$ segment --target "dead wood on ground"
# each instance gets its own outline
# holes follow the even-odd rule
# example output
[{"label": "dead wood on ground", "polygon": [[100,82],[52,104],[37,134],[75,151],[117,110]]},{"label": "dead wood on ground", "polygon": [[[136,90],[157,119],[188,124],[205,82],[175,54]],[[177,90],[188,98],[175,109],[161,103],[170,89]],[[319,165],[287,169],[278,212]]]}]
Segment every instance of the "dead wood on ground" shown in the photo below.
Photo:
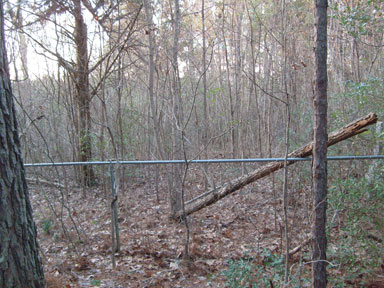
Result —
[{"label": "dead wood on ground", "polygon": [[31,184],[40,185],[45,185],[54,187],[59,188],[64,188],[66,187],[62,184],[57,182],[54,182],[46,180],[39,178],[26,178],[26,181]]},{"label": "dead wood on ground", "polygon": [[[284,161],[279,161],[277,162],[272,162],[259,168],[248,174],[237,178],[227,183],[211,193],[202,193],[207,195],[205,195],[194,202],[185,207],[185,214],[189,215],[204,208],[237,191],[245,186],[274,172],[284,167]],[[377,117],[375,113],[371,113],[363,117],[352,122],[340,129],[335,131],[328,136],[328,147],[359,134],[367,131],[366,127],[377,122]],[[310,143],[292,152],[288,156],[288,158],[300,158],[307,157],[312,155],[312,150],[313,142],[311,141]],[[179,211],[172,217],[175,219],[179,219],[183,215],[183,211]],[[286,165],[291,165],[297,161],[288,161]]]}]

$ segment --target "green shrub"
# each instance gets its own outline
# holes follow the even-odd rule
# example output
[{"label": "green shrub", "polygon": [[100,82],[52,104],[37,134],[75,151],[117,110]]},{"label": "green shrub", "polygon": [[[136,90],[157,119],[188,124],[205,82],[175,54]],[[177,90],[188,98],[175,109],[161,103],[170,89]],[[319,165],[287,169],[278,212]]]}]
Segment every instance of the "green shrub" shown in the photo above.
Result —
[{"label": "green shrub", "polygon": [[45,234],[50,235],[52,227],[52,223],[50,218],[46,218],[45,220],[44,218],[43,225],[43,230]]},{"label": "green shrub", "polygon": [[236,260],[228,259],[228,268],[220,273],[225,277],[227,287],[239,288],[258,287],[265,287],[278,286],[283,283],[284,269],[284,261],[282,256],[272,253],[269,249],[264,249],[259,253],[257,258],[253,258],[246,255],[241,260]]},{"label": "green shrub", "polygon": [[343,288],[343,283],[352,279],[365,279],[373,276],[378,270],[383,263],[384,252],[383,241],[384,214],[383,210],[384,204],[384,185],[383,176],[381,171],[377,171],[373,182],[363,178],[352,178],[337,181],[329,188],[329,208],[328,212],[329,218],[328,230],[330,235],[330,242],[328,256],[334,264],[338,264],[335,273],[344,275],[344,277],[336,277],[331,280],[333,284]]},{"label": "green shrub", "polygon": [[95,286],[99,287],[101,284],[101,280],[96,279],[92,279],[91,283],[90,284],[91,286]]}]

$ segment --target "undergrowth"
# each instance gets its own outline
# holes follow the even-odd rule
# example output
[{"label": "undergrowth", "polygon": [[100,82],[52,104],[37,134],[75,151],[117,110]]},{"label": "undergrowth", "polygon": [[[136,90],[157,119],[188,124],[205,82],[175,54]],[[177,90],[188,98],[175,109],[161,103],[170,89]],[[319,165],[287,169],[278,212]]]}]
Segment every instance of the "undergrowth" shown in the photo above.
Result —
[{"label": "undergrowth", "polygon": [[259,252],[258,257],[252,257],[245,255],[241,260],[236,260],[228,259],[228,268],[220,273],[226,278],[226,287],[237,288],[260,287],[271,287],[280,286],[283,280],[284,274],[284,261],[282,256],[272,253],[269,249],[265,249]]},{"label": "undergrowth", "polygon": [[[384,251],[383,241],[384,241],[383,229],[384,225],[384,190],[383,171],[378,170],[369,180],[363,177],[359,178],[351,177],[347,179],[341,179],[335,182],[329,189],[328,230],[329,245],[327,254],[330,261],[336,264],[334,269],[329,271],[331,275],[330,280],[334,287],[345,287],[346,283],[352,284],[358,281],[362,283],[377,274],[383,265]],[[343,275],[341,278],[337,275]]]},{"label": "undergrowth", "polygon": [[[327,258],[331,265],[328,265],[328,281],[331,287],[346,287],[355,286],[364,287],[364,284],[384,270],[384,228],[384,171],[377,170],[369,180],[363,177],[357,178],[352,177],[345,179],[338,179],[330,185],[328,195],[328,228],[328,245]],[[284,287],[284,263],[283,256],[275,254],[266,249],[258,252],[256,257],[245,256],[239,260],[228,259],[227,269],[220,273],[225,279],[226,287],[240,288],[253,287]],[[296,269],[291,271],[289,287],[309,287],[311,279],[308,273],[301,273],[302,266],[296,263]],[[310,252],[304,256],[310,262]],[[306,269],[310,267],[306,265]]]}]

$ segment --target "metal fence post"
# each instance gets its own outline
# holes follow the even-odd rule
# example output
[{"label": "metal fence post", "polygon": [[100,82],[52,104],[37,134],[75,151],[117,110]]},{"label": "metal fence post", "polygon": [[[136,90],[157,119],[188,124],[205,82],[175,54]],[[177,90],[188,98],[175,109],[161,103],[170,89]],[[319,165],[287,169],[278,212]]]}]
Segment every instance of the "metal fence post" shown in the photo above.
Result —
[{"label": "metal fence post", "polygon": [[118,218],[117,201],[118,195],[117,197],[116,192],[114,170],[114,165],[110,163],[110,172],[112,196],[111,206],[112,214],[112,229],[113,227],[112,233],[114,233],[112,240],[113,239],[114,241],[114,237],[116,240],[116,251],[120,253],[120,244],[119,229]]}]

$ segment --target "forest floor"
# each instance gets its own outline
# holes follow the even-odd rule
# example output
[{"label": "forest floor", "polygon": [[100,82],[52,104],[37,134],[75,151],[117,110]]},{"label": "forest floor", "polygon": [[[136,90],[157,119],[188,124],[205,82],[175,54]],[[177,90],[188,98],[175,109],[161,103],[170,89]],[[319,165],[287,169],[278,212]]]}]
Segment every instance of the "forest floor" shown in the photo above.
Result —
[{"label": "forest floor", "polygon": [[[277,256],[283,253],[283,225],[281,206],[281,185],[273,193],[271,177],[252,184],[212,205],[188,217],[190,229],[190,241],[189,248],[191,260],[187,263],[184,259],[186,232],[184,224],[170,220],[165,177],[160,177],[159,194],[156,196],[154,175],[153,171],[146,171],[147,177],[131,177],[124,181],[119,193],[118,204],[121,250],[115,253],[116,267],[112,267],[111,215],[110,200],[105,194],[101,185],[87,189],[85,198],[83,188],[60,189],[43,185],[29,184],[31,197],[48,287],[230,287],[225,282],[230,274],[236,279],[235,270],[228,270],[228,261],[246,259],[259,267],[264,267],[263,277],[271,277],[269,287],[273,287],[275,275],[267,274],[264,250]],[[299,190],[289,198],[291,208],[289,208],[291,249],[305,242],[310,232],[310,210],[309,191]],[[292,256],[292,273],[303,279],[310,279],[309,265],[304,265],[302,269],[298,269],[300,263],[309,261],[309,247],[304,245],[302,249]],[[190,199],[204,191],[203,174],[200,169],[191,168],[185,190]],[[309,287],[304,280],[301,287]],[[107,186],[106,190],[109,195],[111,189]]]}]

